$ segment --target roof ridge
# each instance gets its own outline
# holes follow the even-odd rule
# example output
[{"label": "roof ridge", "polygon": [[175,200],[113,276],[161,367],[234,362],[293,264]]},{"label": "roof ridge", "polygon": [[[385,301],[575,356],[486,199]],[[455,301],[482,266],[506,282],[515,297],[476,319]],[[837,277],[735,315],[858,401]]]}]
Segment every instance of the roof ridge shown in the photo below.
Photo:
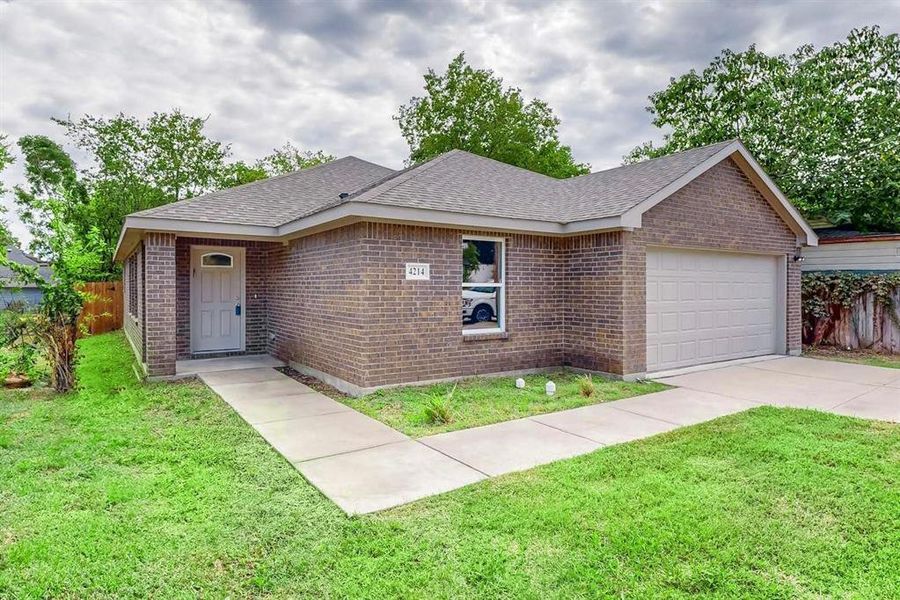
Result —
[{"label": "roof ridge", "polygon": [[562,180],[560,181],[572,181],[598,174],[636,166],[643,165],[689,152],[697,151],[715,146],[728,144],[736,142],[740,142],[740,138],[731,138],[731,139],[686,149],[661,156],[651,158],[634,163],[629,163],[593,172]]},{"label": "roof ridge", "polygon": [[559,182],[571,180],[575,178],[559,178],[548,175],[509,163],[490,157],[482,155],[469,151],[455,148],[444,154],[459,153],[471,156],[492,162],[521,171],[523,171],[531,175],[535,175],[553,181]]},{"label": "roof ridge", "polygon": [[341,200],[341,203],[352,201],[357,201],[359,202],[368,201],[396,187],[438,164],[446,160],[459,152],[456,148],[453,150],[443,153],[424,162],[411,166],[406,169],[396,172],[369,186],[365,186],[347,197]]}]

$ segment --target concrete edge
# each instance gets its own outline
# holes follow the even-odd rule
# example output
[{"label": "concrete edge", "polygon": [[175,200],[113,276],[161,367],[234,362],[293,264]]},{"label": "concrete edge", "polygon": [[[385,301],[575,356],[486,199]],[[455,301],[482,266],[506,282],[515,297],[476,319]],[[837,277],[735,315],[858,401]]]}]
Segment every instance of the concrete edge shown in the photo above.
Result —
[{"label": "concrete edge", "polygon": [[646,373],[641,372],[631,373],[623,375],[601,371],[568,366],[563,366],[558,368],[569,370],[576,373],[588,374],[595,375],[614,380],[629,382],[634,382],[647,379]]},{"label": "concrete edge", "polygon": [[786,357],[782,354],[770,354],[758,356],[731,360],[711,363],[675,369],[654,372],[646,374],[646,378],[655,380],[698,372],[708,371],[741,365],[767,361]]},{"label": "concrete edge", "polygon": [[360,386],[300,363],[290,361],[289,366],[301,373],[318,379],[346,394],[356,397],[367,395],[383,389],[389,389],[401,387],[417,387],[483,377],[503,377],[551,372],[562,369],[573,370],[568,367],[560,366],[508,371],[485,373],[437,379],[414,381],[376,386]]},{"label": "concrete edge", "polygon": [[180,373],[182,374],[167,375],[147,376],[145,381],[152,382],[165,382],[184,381],[192,379],[199,379],[196,373]]}]

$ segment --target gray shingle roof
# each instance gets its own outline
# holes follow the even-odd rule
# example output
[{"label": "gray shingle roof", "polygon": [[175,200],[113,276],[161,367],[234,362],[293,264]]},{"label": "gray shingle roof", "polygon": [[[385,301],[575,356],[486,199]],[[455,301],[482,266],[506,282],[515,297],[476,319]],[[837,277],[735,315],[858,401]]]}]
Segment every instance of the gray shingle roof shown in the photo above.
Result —
[{"label": "gray shingle roof", "polygon": [[231,188],[225,189],[132,214],[136,216],[248,225],[277,226],[297,219],[340,202],[339,194],[348,193],[379,180],[395,171],[352,156],[348,156],[318,166]]},{"label": "gray shingle roof", "polygon": [[[732,140],[655,159],[564,180],[556,179],[463,151],[453,150],[430,161],[397,172],[350,156],[306,170],[208,194],[135,214],[139,216],[249,225],[278,226],[342,203],[351,201],[410,208],[418,208],[486,216],[509,217],[562,223],[621,215],[733,143]],[[338,198],[344,192],[350,194],[345,198]]]},{"label": "gray shingle roof", "polygon": [[[52,272],[51,268],[34,257],[26,253],[19,248],[14,246],[10,246],[6,248],[6,253],[8,260],[24,265],[38,268],[39,275],[46,280],[50,279]],[[16,287],[31,288],[36,287],[32,282],[24,285],[16,281],[16,276],[9,267],[4,266],[0,266],[0,286],[5,287]]]},{"label": "gray shingle roof", "polygon": [[565,193],[563,181],[463,151],[454,150],[389,178],[370,189],[352,195],[347,200],[395,206],[497,216],[514,216],[521,218],[556,221],[553,207],[561,202]]},{"label": "gray shingle roof", "polygon": [[734,142],[734,139],[723,142],[689,150],[654,159],[627,165],[566,180],[570,190],[570,201],[567,214],[567,221],[574,221],[621,215],[641,202],[684,175]]}]

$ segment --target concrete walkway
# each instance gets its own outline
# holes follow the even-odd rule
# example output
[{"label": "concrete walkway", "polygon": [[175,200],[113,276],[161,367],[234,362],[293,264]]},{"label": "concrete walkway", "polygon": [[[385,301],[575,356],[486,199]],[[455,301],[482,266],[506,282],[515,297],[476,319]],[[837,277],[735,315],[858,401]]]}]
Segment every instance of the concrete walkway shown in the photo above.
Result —
[{"label": "concrete walkway", "polygon": [[198,375],[324,494],[350,514],[373,512],[457,488],[483,479],[591,452],[603,446],[632,441],[766,404],[824,410],[847,415],[900,422],[900,370],[800,358],[779,358],[760,362],[730,366],[665,378],[661,381],[678,388],[637,397],[427,437],[414,440],[266,366],[217,371],[203,370]]}]

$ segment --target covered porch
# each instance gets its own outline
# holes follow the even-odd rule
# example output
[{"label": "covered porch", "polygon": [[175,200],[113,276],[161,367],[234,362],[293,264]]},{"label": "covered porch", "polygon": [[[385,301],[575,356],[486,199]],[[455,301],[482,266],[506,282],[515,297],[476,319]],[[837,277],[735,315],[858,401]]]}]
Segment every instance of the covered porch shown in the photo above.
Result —
[{"label": "covered porch", "polygon": [[151,378],[180,376],[197,373],[199,369],[220,368],[246,368],[237,360],[228,362],[221,359],[255,356],[264,361],[276,361],[269,356],[268,297],[271,285],[267,278],[270,250],[280,244],[262,241],[179,236],[173,233],[148,233],[125,264],[126,332],[146,374]]}]

